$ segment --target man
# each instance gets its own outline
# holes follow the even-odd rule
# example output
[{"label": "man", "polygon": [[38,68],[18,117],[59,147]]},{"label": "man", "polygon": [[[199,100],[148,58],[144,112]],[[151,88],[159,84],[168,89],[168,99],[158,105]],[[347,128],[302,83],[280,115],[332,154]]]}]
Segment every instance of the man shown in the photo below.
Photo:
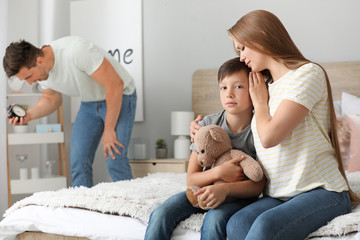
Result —
[{"label": "man", "polygon": [[25,41],[13,42],[7,47],[3,62],[4,69],[9,79],[14,76],[31,84],[38,82],[42,88],[42,96],[36,105],[27,111],[26,116],[20,119],[14,118],[9,120],[10,124],[25,124],[31,120],[43,117],[55,111],[62,104],[62,94],[81,97],[81,105],[73,127],[71,147],[72,186],[92,186],[92,166],[96,150],[100,140],[102,138],[103,151],[109,173],[114,181],[123,180],[132,178],[131,170],[127,156],[127,150],[132,131],[135,116],[136,100],[136,93],[134,81],[127,71],[107,52],[89,41],[79,37],[69,36],[54,41],[40,49]]}]

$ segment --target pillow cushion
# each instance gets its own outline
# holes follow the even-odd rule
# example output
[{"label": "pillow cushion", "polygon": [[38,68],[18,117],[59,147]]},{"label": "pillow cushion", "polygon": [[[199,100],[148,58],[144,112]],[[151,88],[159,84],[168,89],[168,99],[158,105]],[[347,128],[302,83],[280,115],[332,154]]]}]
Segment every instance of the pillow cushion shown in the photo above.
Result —
[{"label": "pillow cushion", "polygon": [[348,115],[360,115],[360,98],[345,92],[342,92],[341,107],[342,114],[343,116]]},{"label": "pillow cushion", "polygon": [[360,171],[360,115],[347,115],[347,121],[349,126],[350,136],[350,155],[347,168],[348,172],[351,172]]},{"label": "pillow cushion", "polygon": [[341,115],[342,113],[341,109],[342,105],[341,107],[341,101],[339,100],[337,100],[333,102],[334,108],[336,115]]},{"label": "pillow cushion", "polygon": [[337,116],[337,131],[339,143],[340,151],[341,156],[343,165],[345,170],[346,170],[348,166],[348,162],[350,157],[350,131],[349,126],[345,117],[346,116]]}]

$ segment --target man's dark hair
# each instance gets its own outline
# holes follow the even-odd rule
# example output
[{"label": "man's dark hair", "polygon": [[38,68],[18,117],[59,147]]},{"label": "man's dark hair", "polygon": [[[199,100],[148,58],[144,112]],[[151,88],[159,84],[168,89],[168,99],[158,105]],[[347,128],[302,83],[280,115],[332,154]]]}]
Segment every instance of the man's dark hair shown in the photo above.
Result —
[{"label": "man's dark hair", "polygon": [[9,78],[15,75],[19,72],[22,67],[30,68],[36,66],[36,60],[38,56],[43,56],[42,50],[25,41],[26,40],[21,40],[18,42],[12,42],[6,49],[5,55],[3,59],[3,64],[4,70],[6,74]]},{"label": "man's dark hair", "polygon": [[226,77],[227,77],[240,71],[246,71],[248,75],[250,73],[251,69],[246,66],[244,62],[240,62],[240,58],[239,57],[235,57],[235,58],[229,60],[222,64],[218,71],[218,82],[219,82]]}]

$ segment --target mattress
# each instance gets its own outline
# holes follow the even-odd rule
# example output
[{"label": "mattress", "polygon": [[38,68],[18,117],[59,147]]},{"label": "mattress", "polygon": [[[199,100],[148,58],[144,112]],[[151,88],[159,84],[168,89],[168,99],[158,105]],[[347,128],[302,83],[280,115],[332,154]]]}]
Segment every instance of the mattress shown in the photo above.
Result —
[{"label": "mattress", "polygon": [[[17,235],[25,231],[44,232],[66,236],[83,237],[94,240],[140,240],[144,239],[146,225],[139,220],[129,217],[104,214],[96,212],[73,208],[53,208],[41,206],[28,206],[19,210],[1,222],[1,226],[7,226],[7,230],[0,232],[0,239],[7,240],[15,240]],[[196,240],[200,239],[200,232],[187,229],[178,228],[173,232],[172,240]],[[356,232],[348,235],[335,237],[316,237],[310,239],[312,240],[360,240],[360,233]]]},{"label": "mattress", "polygon": [[[56,234],[63,236],[84,237],[95,240],[118,239],[143,239],[148,218],[153,209],[163,201],[175,193],[186,189],[186,174],[164,173],[156,173],[143,178],[113,183],[105,183],[97,185],[92,188],[70,188],[57,191],[39,192],[14,204],[5,214],[5,218],[0,223],[0,239],[8,240],[17,239],[17,235],[26,231]],[[314,232],[311,239],[332,240],[360,240],[360,206],[354,206],[352,213],[337,217],[327,225]],[[187,240],[200,239],[200,228],[204,214],[195,214],[178,225],[172,237],[173,240]],[[349,184],[357,193],[360,189],[360,172],[348,174]],[[51,238],[55,239],[65,239],[63,238]]]}]

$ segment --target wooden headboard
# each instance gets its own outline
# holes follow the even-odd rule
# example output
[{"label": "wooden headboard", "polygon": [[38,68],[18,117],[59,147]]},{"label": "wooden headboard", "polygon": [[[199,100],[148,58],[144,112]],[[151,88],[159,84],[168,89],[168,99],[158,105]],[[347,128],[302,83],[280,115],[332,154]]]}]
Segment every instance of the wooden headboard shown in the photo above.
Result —
[{"label": "wooden headboard", "polygon": [[[205,69],[203,70],[198,70],[193,74],[192,87],[192,110],[195,114],[195,117],[200,114],[205,115],[218,112],[222,109],[220,101],[217,80],[217,73],[218,69]],[[344,91],[357,96],[360,96],[360,61],[352,61],[350,62],[335,62],[321,63],[327,72],[331,83],[333,96],[334,100],[341,100],[341,93]]]}]

